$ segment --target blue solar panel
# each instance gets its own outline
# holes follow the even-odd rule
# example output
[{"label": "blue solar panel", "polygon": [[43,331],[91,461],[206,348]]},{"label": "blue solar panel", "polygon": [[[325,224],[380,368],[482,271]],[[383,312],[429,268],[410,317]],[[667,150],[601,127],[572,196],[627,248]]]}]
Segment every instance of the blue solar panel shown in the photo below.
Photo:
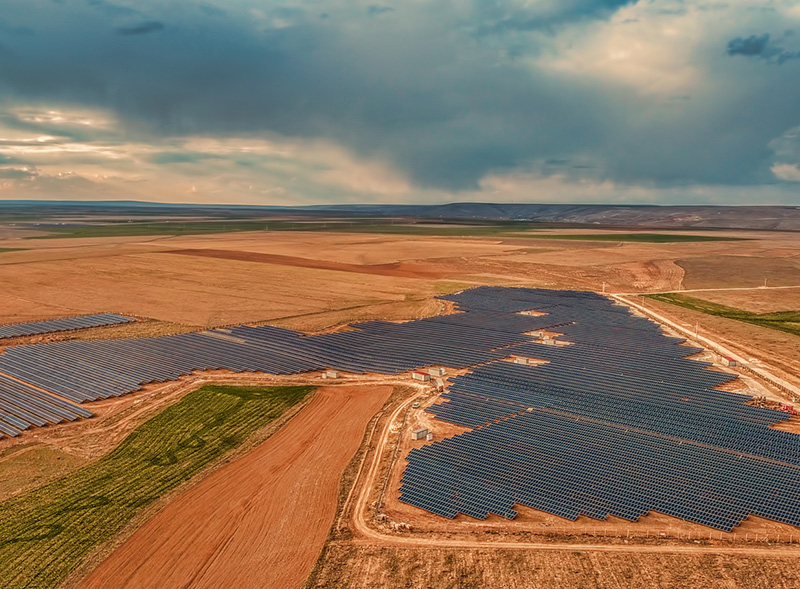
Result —
[{"label": "blue solar panel", "polygon": [[103,314],[89,315],[34,322],[0,325],[0,339],[15,337],[36,335],[111,325],[131,322],[135,319],[119,315],[107,313]]}]

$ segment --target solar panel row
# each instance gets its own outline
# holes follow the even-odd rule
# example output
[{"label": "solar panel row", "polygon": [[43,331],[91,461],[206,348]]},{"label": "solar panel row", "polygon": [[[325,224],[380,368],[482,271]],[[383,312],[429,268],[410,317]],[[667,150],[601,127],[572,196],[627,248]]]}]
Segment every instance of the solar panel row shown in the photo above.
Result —
[{"label": "solar panel row", "polygon": [[0,339],[15,337],[35,335],[65,331],[126,323],[134,321],[134,319],[120,315],[108,313],[65,318],[34,322],[0,325]]}]

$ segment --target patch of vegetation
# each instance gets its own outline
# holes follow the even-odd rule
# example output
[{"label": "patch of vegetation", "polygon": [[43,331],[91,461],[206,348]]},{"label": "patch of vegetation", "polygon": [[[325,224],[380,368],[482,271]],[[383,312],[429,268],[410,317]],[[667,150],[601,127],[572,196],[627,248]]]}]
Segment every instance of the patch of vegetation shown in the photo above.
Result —
[{"label": "patch of vegetation", "polygon": [[0,253],[4,253],[18,251],[24,251],[24,248],[0,248]]},{"label": "patch of vegetation", "polygon": [[207,385],[191,393],[134,430],[115,450],[100,460],[32,491],[21,494],[0,504],[0,585],[6,589],[57,587],[94,548],[113,537],[143,508],[198,473],[227,452],[243,443],[249,435],[267,425],[305,397],[315,387],[246,387]]},{"label": "patch of vegetation", "polygon": [[207,221],[202,222],[148,222],[114,223],[90,225],[45,225],[31,227],[38,230],[47,231],[47,235],[32,237],[27,239],[79,238],[166,235],[188,235],[211,234],[248,231],[261,231],[268,227],[268,223],[260,221]]},{"label": "patch of vegetation", "polygon": [[660,301],[665,302],[703,313],[749,323],[776,330],[800,336],[800,311],[784,311],[760,314],[715,303],[676,293],[658,294],[644,295],[649,298]]},{"label": "patch of vegetation", "polygon": [[542,235],[534,232],[546,229],[574,228],[574,225],[528,221],[441,220],[399,220],[395,222],[383,218],[379,219],[335,220],[237,220],[149,222],[114,222],[90,225],[38,225],[31,228],[50,232],[46,235],[28,238],[35,239],[139,236],[158,235],[190,235],[250,231],[294,231],[446,236],[459,237],[495,237],[591,241],[670,243],[675,242],[724,241],[739,240],[743,238],[692,235],[677,233],[664,234],[656,233]]}]

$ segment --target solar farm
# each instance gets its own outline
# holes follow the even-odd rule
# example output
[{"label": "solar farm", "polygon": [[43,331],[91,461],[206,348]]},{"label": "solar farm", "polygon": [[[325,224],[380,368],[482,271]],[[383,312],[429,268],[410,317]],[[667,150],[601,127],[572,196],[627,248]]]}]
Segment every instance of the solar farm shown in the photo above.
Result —
[{"label": "solar farm", "polygon": [[[172,381],[196,371],[215,370],[291,375],[330,369],[352,374],[377,373],[395,375],[435,365],[467,371],[453,378],[441,401],[426,409],[434,419],[470,429],[466,432],[411,450],[402,480],[400,501],[448,519],[461,515],[480,520],[492,514],[513,520],[518,504],[572,520],[582,515],[601,520],[613,515],[633,522],[653,511],[729,532],[751,515],[800,526],[800,436],[768,427],[790,417],[785,412],[744,404],[748,397],[716,388],[736,378],[735,374],[709,370],[710,363],[688,358],[701,350],[663,333],[658,325],[593,292],[482,287],[443,297],[457,305],[454,314],[401,323],[378,321],[355,323],[350,331],[314,335],[268,326],[240,326],[152,338],[59,342],[7,348],[0,362],[0,432],[11,437],[28,428],[92,415],[81,403],[129,394],[150,383]],[[538,359],[536,366],[507,362],[513,356]],[[540,340],[542,331],[556,334],[561,346]]]}]

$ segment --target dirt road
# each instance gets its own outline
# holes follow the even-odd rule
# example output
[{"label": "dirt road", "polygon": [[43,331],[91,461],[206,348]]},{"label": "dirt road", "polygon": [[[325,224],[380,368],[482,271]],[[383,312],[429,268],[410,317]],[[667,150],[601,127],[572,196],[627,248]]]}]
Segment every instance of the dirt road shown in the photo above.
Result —
[{"label": "dirt road", "polygon": [[367,422],[381,407],[392,391],[392,386],[329,386],[319,390],[312,402],[264,444],[219,470],[177,498],[139,530],[85,579],[80,588],[136,588],[181,587],[204,588],[235,587],[239,589],[273,587],[300,587],[308,575],[323,545],[336,511],[339,481],[345,467],[359,447]]}]

